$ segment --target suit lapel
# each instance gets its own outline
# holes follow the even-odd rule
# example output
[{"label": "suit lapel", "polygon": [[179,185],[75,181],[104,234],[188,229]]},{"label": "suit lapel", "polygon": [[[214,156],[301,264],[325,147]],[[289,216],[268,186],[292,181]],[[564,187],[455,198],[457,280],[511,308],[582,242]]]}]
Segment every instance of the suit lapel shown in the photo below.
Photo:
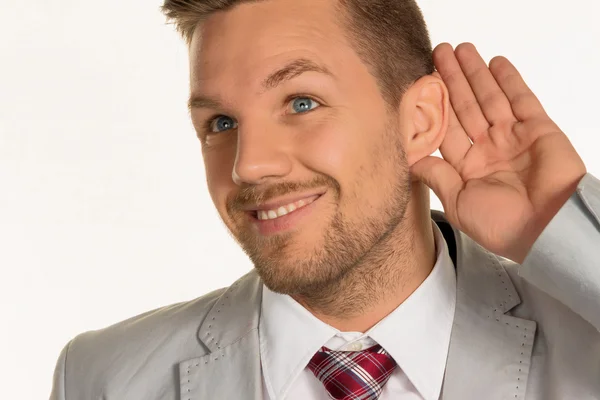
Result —
[{"label": "suit lapel", "polygon": [[262,399],[262,379],[259,348],[258,329],[262,291],[261,282],[254,269],[235,283],[222,294],[206,317],[198,332],[199,339],[209,350],[207,355],[182,362],[179,366],[180,378],[180,400],[221,399]]},{"label": "suit lapel", "polygon": [[467,236],[451,227],[441,213],[433,211],[432,216],[444,234],[449,246],[455,246],[454,251],[450,251],[457,267],[457,301],[442,394],[442,400],[455,400],[484,399],[489,400],[512,399],[524,399],[536,326],[535,322],[510,316],[507,312],[520,303],[520,298],[510,278],[496,256],[482,248]]}]

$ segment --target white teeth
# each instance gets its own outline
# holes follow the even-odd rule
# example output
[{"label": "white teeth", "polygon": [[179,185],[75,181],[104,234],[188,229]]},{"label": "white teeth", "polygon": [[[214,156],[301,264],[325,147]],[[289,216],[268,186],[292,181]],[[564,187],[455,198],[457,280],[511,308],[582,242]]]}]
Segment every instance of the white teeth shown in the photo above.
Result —
[{"label": "white teeth", "polygon": [[285,206],[282,206],[275,210],[261,210],[257,211],[257,219],[262,220],[275,219],[283,216],[309,204],[310,204],[316,200],[316,197],[307,200],[306,199],[300,200],[294,203],[291,203]]}]

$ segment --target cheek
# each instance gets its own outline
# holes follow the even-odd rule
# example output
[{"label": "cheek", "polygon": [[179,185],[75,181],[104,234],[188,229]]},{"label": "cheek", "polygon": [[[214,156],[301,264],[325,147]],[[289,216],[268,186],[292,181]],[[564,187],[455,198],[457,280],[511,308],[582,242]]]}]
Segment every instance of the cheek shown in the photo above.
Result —
[{"label": "cheek", "polygon": [[[357,118],[346,116],[341,123],[342,118],[336,121],[330,120],[300,135],[297,146],[300,150],[298,154],[305,166],[315,171],[333,177],[339,184],[341,189],[340,200],[343,205],[345,216],[351,219],[375,215],[388,197],[392,175],[391,155],[393,150],[386,135],[386,126],[382,124],[375,124],[371,123],[367,125]],[[367,121],[373,121],[370,117]]]},{"label": "cheek", "polygon": [[225,219],[226,209],[226,203],[228,194],[235,189],[235,185],[232,179],[232,171],[234,162],[235,152],[231,153],[230,149],[223,148],[216,150],[204,150],[203,157],[205,168],[207,186],[212,200],[220,215]]},{"label": "cheek", "polygon": [[367,160],[365,156],[369,152],[366,148],[369,144],[364,132],[357,128],[358,124],[341,123],[336,119],[331,118],[311,127],[297,137],[296,149],[298,149],[297,156],[306,167],[334,178],[343,186],[345,181],[352,178],[356,171],[366,164]]}]

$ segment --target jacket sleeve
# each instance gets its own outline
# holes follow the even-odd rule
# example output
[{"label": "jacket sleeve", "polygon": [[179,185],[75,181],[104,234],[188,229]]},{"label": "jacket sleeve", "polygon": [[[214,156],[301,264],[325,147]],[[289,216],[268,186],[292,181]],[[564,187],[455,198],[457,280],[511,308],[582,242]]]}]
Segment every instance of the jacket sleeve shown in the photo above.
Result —
[{"label": "jacket sleeve", "polygon": [[63,348],[63,349],[59,357],[55,368],[52,389],[50,396],[50,400],[66,400],[66,369],[67,355],[70,343]]},{"label": "jacket sleeve", "polygon": [[519,269],[519,273],[523,278],[563,303],[589,322],[600,332],[600,181],[590,174],[586,174],[579,183],[576,191],[559,211],[536,241]]}]

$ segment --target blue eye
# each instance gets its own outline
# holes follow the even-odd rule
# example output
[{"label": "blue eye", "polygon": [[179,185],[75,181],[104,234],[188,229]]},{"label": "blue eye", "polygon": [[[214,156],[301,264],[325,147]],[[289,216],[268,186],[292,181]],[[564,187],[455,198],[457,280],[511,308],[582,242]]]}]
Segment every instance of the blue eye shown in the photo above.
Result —
[{"label": "blue eye", "polygon": [[314,100],[310,98],[306,97],[298,97],[292,101],[291,105],[294,113],[304,113],[312,110],[320,106],[320,104]]},{"label": "blue eye", "polygon": [[220,116],[210,121],[210,132],[217,133],[237,128],[237,123],[232,118],[225,116]]}]

